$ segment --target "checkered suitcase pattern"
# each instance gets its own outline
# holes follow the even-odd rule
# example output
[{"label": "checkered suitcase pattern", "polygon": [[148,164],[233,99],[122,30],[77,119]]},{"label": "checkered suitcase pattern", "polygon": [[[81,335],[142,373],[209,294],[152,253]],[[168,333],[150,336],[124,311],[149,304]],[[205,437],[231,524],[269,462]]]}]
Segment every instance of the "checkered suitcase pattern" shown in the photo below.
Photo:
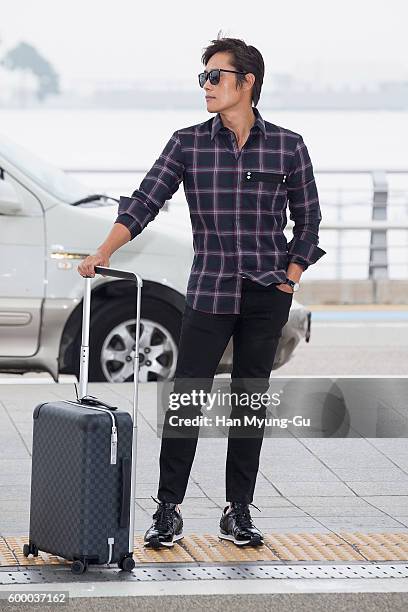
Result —
[{"label": "checkered suitcase pattern", "polygon": [[134,394],[133,417],[127,412],[87,395],[89,348],[89,328],[91,292],[89,276],[85,278],[80,374],[80,396],[77,401],[56,401],[39,404],[34,408],[29,541],[24,550],[24,555],[35,554],[41,550],[73,561],[72,570],[76,573],[83,573],[89,564],[117,563],[121,569],[130,570],[134,568],[133,551],[134,528],[138,388],[140,311],[142,278],[134,273],[96,266],[95,273],[134,280],[137,284],[136,328],[134,370]]}]

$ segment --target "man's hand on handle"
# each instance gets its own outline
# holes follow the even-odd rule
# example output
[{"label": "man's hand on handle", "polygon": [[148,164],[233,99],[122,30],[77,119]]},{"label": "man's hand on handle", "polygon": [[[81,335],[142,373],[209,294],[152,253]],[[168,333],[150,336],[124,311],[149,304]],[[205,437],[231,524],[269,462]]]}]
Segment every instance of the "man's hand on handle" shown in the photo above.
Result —
[{"label": "man's hand on handle", "polygon": [[79,265],[77,269],[80,275],[84,277],[95,277],[95,266],[109,267],[109,258],[115,251],[131,240],[131,232],[127,227],[120,223],[114,223],[114,224],[109,234],[106,239],[98,248],[95,254],[87,256]]},{"label": "man's hand on handle", "polygon": [[95,254],[87,256],[79,265],[77,269],[80,275],[84,277],[95,277],[95,266],[109,267],[109,258],[108,254],[103,251],[97,250]]}]

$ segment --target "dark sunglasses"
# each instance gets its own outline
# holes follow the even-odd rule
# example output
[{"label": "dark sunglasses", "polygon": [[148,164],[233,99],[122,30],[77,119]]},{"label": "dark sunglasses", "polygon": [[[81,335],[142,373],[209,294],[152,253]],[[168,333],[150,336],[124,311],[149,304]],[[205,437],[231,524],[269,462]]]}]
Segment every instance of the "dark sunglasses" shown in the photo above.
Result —
[{"label": "dark sunglasses", "polygon": [[212,85],[217,85],[220,81],[220,72],[228,72],[238,74],[248,74],[245,72],[241,72],[232,70],[222,69],[213,69],[208,72],[206,70],[198,75],[199,83],[200,87],[204,87],[206,81],[208,78]]}]

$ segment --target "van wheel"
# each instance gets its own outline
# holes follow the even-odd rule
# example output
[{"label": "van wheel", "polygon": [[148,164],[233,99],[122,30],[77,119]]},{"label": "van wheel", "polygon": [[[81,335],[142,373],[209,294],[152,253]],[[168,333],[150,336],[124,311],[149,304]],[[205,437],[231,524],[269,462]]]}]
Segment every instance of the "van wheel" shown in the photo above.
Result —
[{"label": "van wheel", "polygon": [[[89,348],[89,382],[133,382],[136,319],[135,301],[124,300],[117,302],[110,300],[98,309],[91,317]],[[142,300],[140,324],[139,367],[139,382],[145,382],[172,379],[176,370],[182,314],[171,305],[156,299],[147,297]]]}]

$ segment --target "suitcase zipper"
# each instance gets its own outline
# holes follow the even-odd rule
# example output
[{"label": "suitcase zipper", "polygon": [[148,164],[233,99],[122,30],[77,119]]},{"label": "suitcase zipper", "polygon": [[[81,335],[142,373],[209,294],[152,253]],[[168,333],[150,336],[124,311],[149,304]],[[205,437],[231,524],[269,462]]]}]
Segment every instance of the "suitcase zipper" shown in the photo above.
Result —
[{"label": "suitcase zipper", "polygon": [[79,406],[84,406],[88,408],[101,411],[108,414],[111,418],[112,422],[111,435],[111,447],[110,464],[114,466],[117,462],[117,440],[118,442],[116,422],[114,415],[109,409],[105,409],[94,406],[68,400],[60,400],[66,403],[70,403]]},{"label": "suitcase zipper", "polygon": [[111,464],[116,464],[117,462],[117,430],[116,426],[112,426],[111,439]]}]

